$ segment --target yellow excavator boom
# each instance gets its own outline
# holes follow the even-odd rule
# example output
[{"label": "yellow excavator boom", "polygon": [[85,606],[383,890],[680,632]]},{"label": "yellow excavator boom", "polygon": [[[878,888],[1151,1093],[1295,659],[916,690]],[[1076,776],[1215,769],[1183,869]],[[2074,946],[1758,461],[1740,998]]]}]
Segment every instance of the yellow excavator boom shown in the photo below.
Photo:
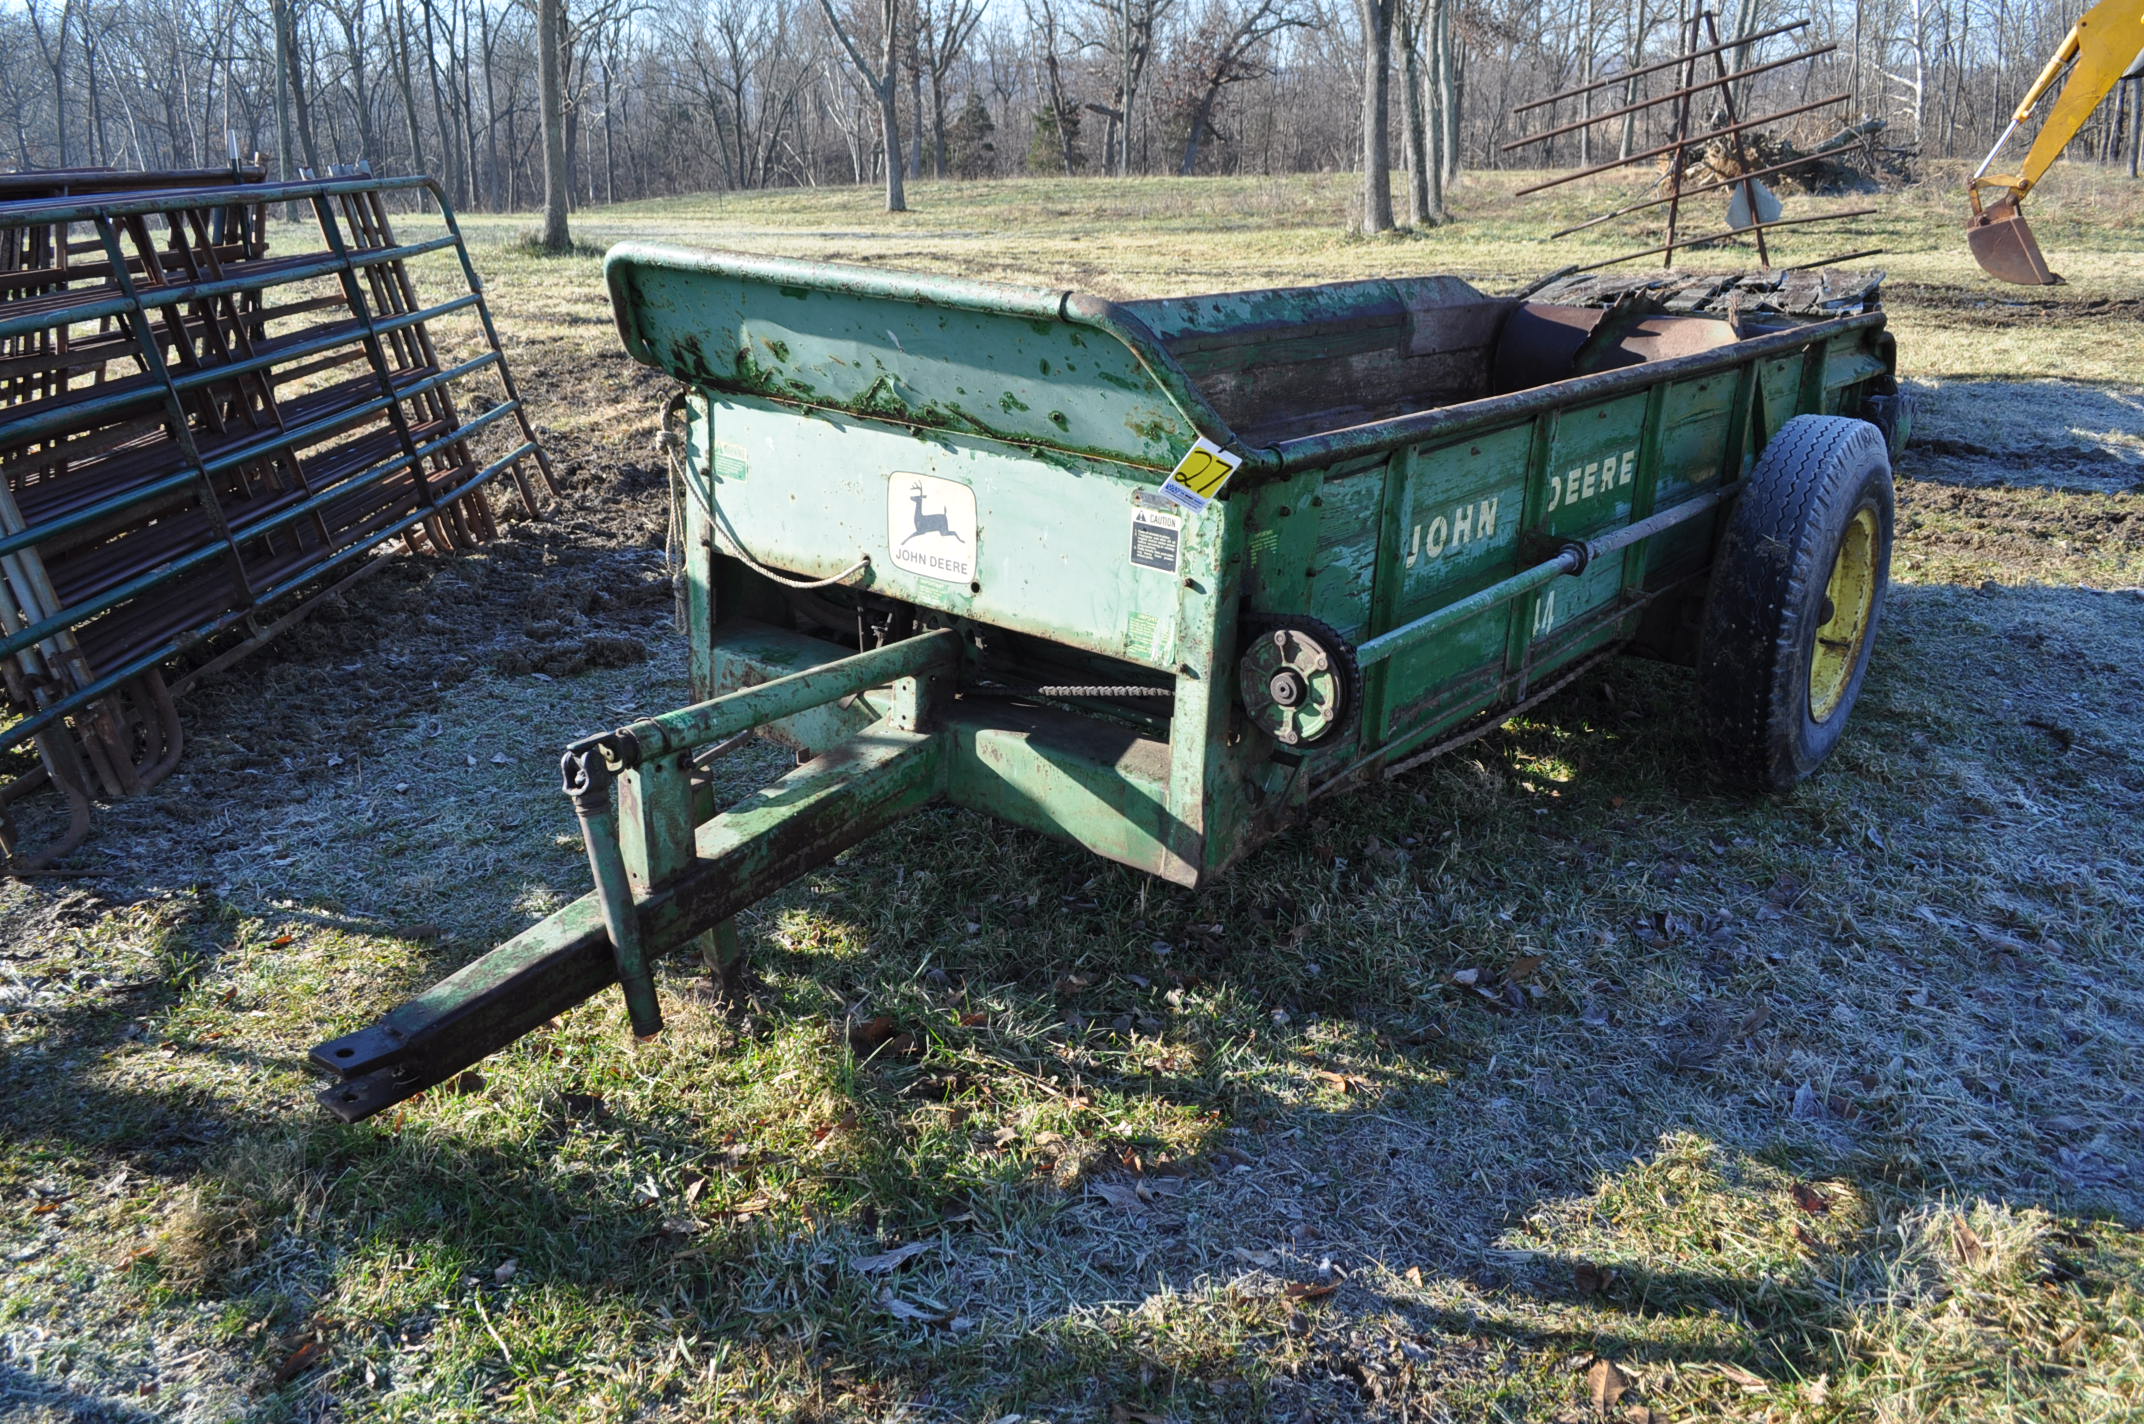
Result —
[{"label": "yellow excavator boom", "polygon": [[[2117,83],[2144,68],[2144,0],[2102,0],[2076,22],[2021,102],[2008,126],[1969,183],[1968,243],[1982,269],[1998,279],[2026,285],[2046,285],[2061,281],[2049,268],[2018,207]],[[2067,79],[2044,119],[2023,163],[2015,173],[1988,172],[2008,141],[2033,115],[2041,100],[2067,70]],[[1983,203],[1983,192],[1995,192],[1994,200]]]}]

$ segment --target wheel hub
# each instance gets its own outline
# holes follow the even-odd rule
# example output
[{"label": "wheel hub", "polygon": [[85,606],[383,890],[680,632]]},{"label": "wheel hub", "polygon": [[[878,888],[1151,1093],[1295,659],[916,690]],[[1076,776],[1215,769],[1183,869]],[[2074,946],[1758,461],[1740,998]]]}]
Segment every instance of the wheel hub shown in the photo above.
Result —
[{"label": "wheel hub", "polygon": [[1344,728],[1359,699],[1359,674],[1349,649],[1336,632],[1316,619],[1295,615],[1254,620],[1247,623],[1238,679],[1241,700],[1254,725],[1285,747],[1307,748],[1330,740]]},{"label": "wheel hub", "polygon": [[1820,617],[1809,662],[1809,716],[1818,724],[1826,721],[1838,711],[1860,660],[1862,646],[1868,633],[1877,587],[1877,561],[1880,538],[1876,513],[1864,507],[1849,521],[1840,540],[1818,612]]}]

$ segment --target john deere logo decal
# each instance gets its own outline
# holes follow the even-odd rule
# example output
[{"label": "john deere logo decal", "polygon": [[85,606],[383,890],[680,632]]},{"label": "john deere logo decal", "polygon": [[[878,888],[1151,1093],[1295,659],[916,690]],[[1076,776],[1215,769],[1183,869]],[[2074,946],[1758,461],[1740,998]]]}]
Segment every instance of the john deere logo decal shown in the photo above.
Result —
[{"label": "john deere logo decal", "polygon": [[949,582],[967,584],[975,581],[977,521],[973,488],[955,481],[917,473],[895,472],[888,476],[888,542],[891,561],[899,570]]}]

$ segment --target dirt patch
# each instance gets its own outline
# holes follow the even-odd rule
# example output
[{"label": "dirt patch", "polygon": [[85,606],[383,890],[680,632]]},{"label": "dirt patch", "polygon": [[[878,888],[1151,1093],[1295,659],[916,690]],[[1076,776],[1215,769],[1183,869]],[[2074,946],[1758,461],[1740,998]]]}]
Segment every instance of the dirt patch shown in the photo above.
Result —
[{"label": "dirt patch", "polygon": [[2057,296],[1997,296],[1967,287],[1894,280],[1884,287],[1884,305],[1889,308],[1973,314],[1977,317],[1995,317],[1998,321],[2025,320],[2070,322],[2089,320],[2093,321],[2144,320],[2144,298],[2067,297]]}]

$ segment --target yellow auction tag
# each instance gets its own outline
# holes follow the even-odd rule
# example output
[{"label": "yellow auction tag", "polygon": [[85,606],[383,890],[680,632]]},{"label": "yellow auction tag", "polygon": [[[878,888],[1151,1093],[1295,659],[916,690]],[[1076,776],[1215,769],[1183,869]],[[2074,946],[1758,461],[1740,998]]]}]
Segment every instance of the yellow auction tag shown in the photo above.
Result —
[{"label": "yellow auction tag", "polygon": [[1161,495],[1195,512],[1203,511],[1241,464],[1244,457],[1228,452],[1201,436],[1174,469],[1159,491]]}]

